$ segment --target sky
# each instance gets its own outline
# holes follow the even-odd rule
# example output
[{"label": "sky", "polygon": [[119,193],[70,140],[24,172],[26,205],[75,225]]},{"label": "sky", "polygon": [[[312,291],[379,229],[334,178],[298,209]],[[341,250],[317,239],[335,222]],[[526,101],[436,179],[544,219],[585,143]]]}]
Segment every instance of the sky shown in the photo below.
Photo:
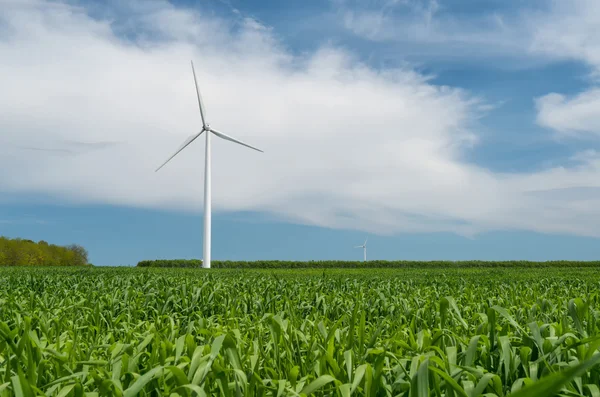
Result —
[{"label": "sky", "polygon": [[85,246],[94,265],[134,265],[141,259],[202,257],[204,139],[196,140],[159,172],[153,172],[189,136],[202,128],[189,61],[193,59],[210,125],[264,150],[262,154],[215,137],[213,143],[213,260],[280,260],[362,259],[362,250],[353,248],[368,238],[368,259],[590,260],[599,258],[600,204],[600,3],[595,0],[477,0],[306,0],[302,1],[178,0],[79,1],[75,0],[0,0],[0,221],[0,235]]}]

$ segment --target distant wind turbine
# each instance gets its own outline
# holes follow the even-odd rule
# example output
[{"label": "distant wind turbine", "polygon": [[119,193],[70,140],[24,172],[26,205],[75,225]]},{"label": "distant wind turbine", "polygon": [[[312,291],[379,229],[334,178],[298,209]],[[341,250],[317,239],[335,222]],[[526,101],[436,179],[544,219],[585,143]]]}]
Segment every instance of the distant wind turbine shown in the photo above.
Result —
[{"label": "distant wind turbine", "polygon": [[367,261],[367,244],[368,236],[363,245],[356,246],[353,248],[363,248],[364,250],[364,261]]},{"label": "distant wind turbine", "polygon": [[204,225],[203,248],[203,255],[202,268],[211,268],[211,136],[213,134],[223,139],[237,143],[260,152],[264,151],[256,148],[211,127],[207,121],[206,114],[197,81],[193,63],[191,62],[192,69],[202,123],[202,127],[201,131],[187,138],[175,153],[170,157],[159,167],[154,172],[158,171],[180,152],[189,145],[204,132],[206,132],[205,161],[204,199]]}]

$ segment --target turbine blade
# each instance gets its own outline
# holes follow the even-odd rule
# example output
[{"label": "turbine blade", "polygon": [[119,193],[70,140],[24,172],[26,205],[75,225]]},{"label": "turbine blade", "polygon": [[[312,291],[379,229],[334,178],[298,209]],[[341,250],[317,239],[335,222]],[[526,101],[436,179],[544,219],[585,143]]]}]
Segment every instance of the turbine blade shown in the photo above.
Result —
[{"label": "turbine blade", "polygon": [[366,246],[368,239],[368,237],[367,237],[364,244]]},{"label": "turbine blade", "polygon": [[363,248],[363,246],[356,246],[353,248]]},{"label": "turbine blade", "polygon": [[165,165],[174,157],[186,147],[190,144],[198,137],[204,132],[204,129],[199,132],[199,133],[192,135],[185,140],[184,142],[173,155],[168,158],[162,165],[155,170],[156,173],[159,170]]},{"label": "turbine blade", "polygon": [[260,152],[263,153],[263,151],[262,150],[245,143],[237,139],[218,131],[212,128],[209,130],[219,137],[223,139],[231,141],[247,147]]},{"label": "turbine blade", "polygon": [[203,126],[207,127],[206,117],[206,113],[203,104],[195,72],[193,62],[192,60],[191,63],[193,74],[195,86],[196,90],[200,113],[203,125]]}]

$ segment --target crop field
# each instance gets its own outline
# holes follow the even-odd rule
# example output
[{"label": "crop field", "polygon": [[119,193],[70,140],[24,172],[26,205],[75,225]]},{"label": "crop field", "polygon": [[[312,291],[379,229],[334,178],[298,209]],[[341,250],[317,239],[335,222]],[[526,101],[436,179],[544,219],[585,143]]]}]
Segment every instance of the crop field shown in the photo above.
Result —
[{"label": "crop field", "polygon": [[600,271],[595,268],[393,269],[243,269],[79,268],[14,268],[0,268],[0,396],[304,396],[395,396],[418,397],[436,396],[463,397],[490,396],[600,396],[600,320],[599,303]]}]

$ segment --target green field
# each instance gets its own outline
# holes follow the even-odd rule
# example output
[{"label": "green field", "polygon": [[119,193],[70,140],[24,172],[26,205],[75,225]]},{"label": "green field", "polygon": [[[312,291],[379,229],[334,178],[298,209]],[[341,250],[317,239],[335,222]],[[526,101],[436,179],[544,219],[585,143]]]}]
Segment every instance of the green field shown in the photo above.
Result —
[{"label": "green field", "polygon": [[564,396],[600,396],[600,353],[599,271],[595,268],[343,269],[254,270],[228,269],[60,268],[12,268],[0,268],[0,396],[164,395],[283,396],[315,395],[324,396],[551,396],[556,389]]}]

